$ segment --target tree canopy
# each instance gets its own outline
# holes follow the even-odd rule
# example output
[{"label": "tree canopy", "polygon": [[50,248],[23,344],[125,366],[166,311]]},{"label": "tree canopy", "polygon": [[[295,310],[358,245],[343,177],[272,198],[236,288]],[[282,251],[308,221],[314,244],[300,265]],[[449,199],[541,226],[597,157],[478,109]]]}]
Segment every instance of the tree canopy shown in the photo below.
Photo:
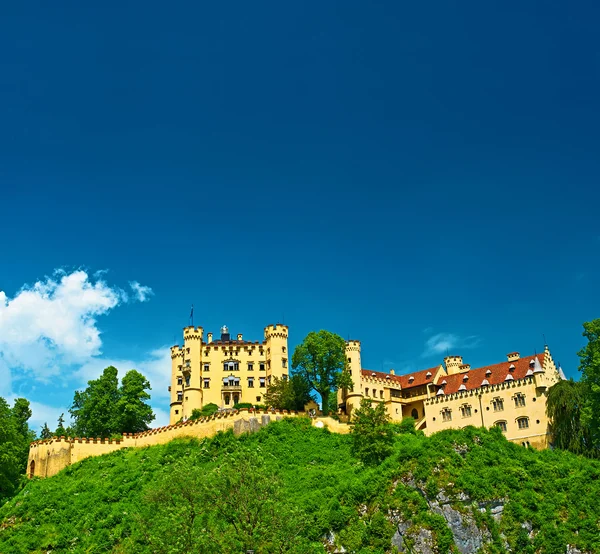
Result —
[{"label": "tree canopy", "polygon": [[292,359],[292,368],[295,373],[302,376],[313,390],[321,396],[323,413],[327,414],[329,410],[329,400],[332,391],[338,388],[350,388],[352,384],[350,375],[346,368],[345,342],[343,338],[338,335],[325,330],[317,332],[310,332],[305,338],[303,342],[296,347]]},{"label": "tree canopy", "polygon": [[264,397],[264,403],[267,407],[281,410],[300,411],[304,410],[304,406],[313,398],[310,393],[311,386],[303,375],[299,374],[295,374],[288,379],[280,379],[275,377],[271,383]]},{"label": "tree canopy", "polygon": [[18,489],[20,476],[25,472],[28,456],[30,442],[35,439],[35,433],[29,429],[28,424],[31,413],[29,401],[23,398],[17,398],[14,402],[12,410],[4,398],[0,397],[0,504],[15,493]]},{"label": "tree canopy", "polygon": [[135,370],[128,371],[123,378],[119,387],[118,370],[113,366],[108,366],[99,378],[88,382],[88,387],[83,391],[76,391],[74,395],[74,401],[69,411],[74,419],[73,432],[79,436],[102,437],[109,437],[114,434],[139,432],[147,429],[149,424],[155,417],[151,408],[146,402],[150,397],[146,390],[150,390],[150,383],[142,374]]},{"label": "tree canopy", "polygon": [[581,416],[583,425],[589,434],[590,447],[596,454],[600,449],[600,319],[597,319],[583,324],[584,330],[583,335],[588,341],[587,345],[578,353],[580,360],[580,364],[579,369],[582,373],[582,378],[583,392],[585,399],[583,404]]},{"label": "tree canopy", "polygon": [[359,408],[353,411],[352,428],[352,452],[366,464],[377,464],[382,462],[392,451],[394,436],[393,430],[383,402],[373,403],[368,398],[362,398]]}]

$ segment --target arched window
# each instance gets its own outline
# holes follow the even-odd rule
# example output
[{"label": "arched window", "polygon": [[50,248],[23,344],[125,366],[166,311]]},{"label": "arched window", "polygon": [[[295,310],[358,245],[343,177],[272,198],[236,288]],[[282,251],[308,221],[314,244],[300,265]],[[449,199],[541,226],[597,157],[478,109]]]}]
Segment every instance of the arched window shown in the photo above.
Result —
[{"label": "arched window", "polygon": [[418,418],[418,411],[416,408],[412,410],[411,415],[413,418],[413,419],[417,420]]},{"label": "arched window", "polygon": [[498,421],[494,423],[494,426],[498,427],[503,431],[501,432],[506,432],[507,430],[507,425],[506,421]]},{"label": "arched window", "polygon": [[525,429],[529,428],[529,418],[527,417],[520,417],[522,418],[518,418],[517,421],[519,429]]},{"label": "arched window", "polygon": [[29,476],[32,477],[35,475],[35,462],[33,459],[30,463],[29,472]]}]

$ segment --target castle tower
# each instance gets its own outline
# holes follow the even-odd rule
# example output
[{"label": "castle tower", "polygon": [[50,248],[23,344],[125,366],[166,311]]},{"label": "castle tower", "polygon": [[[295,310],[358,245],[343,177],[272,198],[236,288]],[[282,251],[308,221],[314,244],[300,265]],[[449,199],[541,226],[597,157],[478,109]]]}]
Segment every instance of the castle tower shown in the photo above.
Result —
[{"label": "castle tower", "polygon": [[183,365],[182,370],[183,384],[183,405],[182,417],[189,418],[193,409],[202,406],[202,390],[201,386],[202,350],[203,328],[190,326],[184,329]]},{"label": "castle tower", "polygon": [[280,324],[268,325],[264,330],[266,371],[267,387],[274,377],[288,379],[290,371],[290,362],[288,348],[288,326]]},{"label": "castle tower", "polygon": [[361,364],[361,345],[360,341],[354,340],[350,340],[346,342],[346,356],[347,368],[350,372],[353,384],[352,390],[338,390],[338,404],[346,404],[346,415],[351,416],[352,410],[359,407],[363,394],[361,390],[362,365]]},{"label": "castle tower", "polygon": [[447,356],[444,358],[444,362],[446,369],[447,375],[452,375],[461,372],[461,366],[463,366],[463,361],[462,356]]},{"label": "castle tower", "polygon": [[170,396],[170,424],[177,422],[182,416],[183,392],[182,386],[183,380],[182,372],[183,362],[183,351],[179,345],[171,346],[171,358],[172,362],[171,377],[171,385],[169,386]]}]

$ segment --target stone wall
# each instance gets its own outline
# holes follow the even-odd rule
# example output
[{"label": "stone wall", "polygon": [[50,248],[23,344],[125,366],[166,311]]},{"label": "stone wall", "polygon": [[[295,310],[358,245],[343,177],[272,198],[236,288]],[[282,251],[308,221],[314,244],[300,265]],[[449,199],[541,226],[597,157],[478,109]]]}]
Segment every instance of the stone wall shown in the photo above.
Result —
[{"label": "stone wall", "polygon": [[[214,436],[220,431],[232,430],[237,434],[256,431],[273,421],[289,417],[308,417],[305,413],[269,410],[259,412],[244,409],[227,413],[219,413],[209,417],[158,428],[135,434],[125,434],[121,440],[85,438],[55,437],[51,439],[33,442],[30,446],[28,465],[28,477],[51,477],[66,467],[88,457],[106,454],[122,448],[131,447],[142,447],[166,443],[176,438],[187,437],[201,438]],[[313,425],[317,427],[327,427],[330,431],[344,434],[350,431],[348,426],[328,417],[312,419]]]}]

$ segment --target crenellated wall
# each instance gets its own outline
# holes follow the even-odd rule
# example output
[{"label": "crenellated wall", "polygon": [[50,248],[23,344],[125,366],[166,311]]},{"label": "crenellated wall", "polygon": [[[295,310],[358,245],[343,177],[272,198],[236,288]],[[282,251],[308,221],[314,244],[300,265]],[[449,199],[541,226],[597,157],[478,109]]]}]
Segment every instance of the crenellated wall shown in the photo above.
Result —
[{"label": "crenellated wall", "polygon": [[[256,431],[271,422],[273,418],[280,420],[285,417],[307,417],[304,412],[274,411],[258,411],[244,409],[226,413],[218,413],[213,416],[162,427],[135,434],[125,434],[121,440],[60,437],[33,442],[30,446],[28,465],[28,477],[51,477],[66,467],[88,457],[102,455],[127,447],[142,447],[166,443],[176,438],[187,437],[201,438],[214,436],[220,431],[233,430],[235,434]],[[314,426],[320,427],[327,426],[330,431],[345,434],[350,432],[349,427],[331,418],[317,418],[312,420]]]}]

